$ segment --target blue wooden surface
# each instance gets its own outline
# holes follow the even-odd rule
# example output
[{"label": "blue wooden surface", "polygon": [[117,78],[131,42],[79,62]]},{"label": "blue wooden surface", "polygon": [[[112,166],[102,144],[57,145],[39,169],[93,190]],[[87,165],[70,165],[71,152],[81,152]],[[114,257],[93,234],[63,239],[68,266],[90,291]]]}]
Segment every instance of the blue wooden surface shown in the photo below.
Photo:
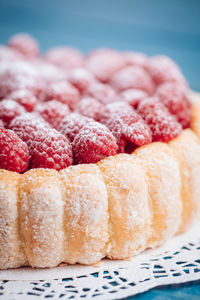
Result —
[{"label": "blue wooden surface", "polygon": [[[190,84],[193,89],[200,91],[200,0],[170,0],[166,1],[158,0],[75,0],[71,1],[65,0],[36,0],[32,1],[28,0],[0,0],[0,43],[5,43],[12,34],[22,31],[31,33],[38,39],[41,45],[42,51],[46,50],[50,47],[58,45],[70,45],[78,48],[85,52],[97,47],[107,46],[123,50],[128,49],[144,52],[150,55],[162,53],[170,56],[179,64]],[[200,282],[187,285],[155,289],[133,298],[138,300],[149,299],[200,299]]]}]

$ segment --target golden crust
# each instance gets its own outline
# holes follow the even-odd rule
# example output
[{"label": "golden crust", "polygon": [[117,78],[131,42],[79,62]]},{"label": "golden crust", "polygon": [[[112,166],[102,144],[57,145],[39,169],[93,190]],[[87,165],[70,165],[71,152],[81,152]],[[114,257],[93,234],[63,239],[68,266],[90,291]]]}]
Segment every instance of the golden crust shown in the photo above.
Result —
[{"label": "golden crust", "polygon": [[87,165],[79,165],[70,167],[64,170],[60,171],[61,179],[63,183],[64,197],[64,219],[65,245],[65,255],[63,261],[72,264],[76,263],[89,264],[96,262],[105,257],[109,235],[108,234],[108,200],[106,186],[103,180],[103,177],[97,165],[91,164]]},{"label": "golden crust", "polygon": [[137,149],[133,155],[137,158],[138,163],[142,165],[146,173],[146,176],[148,180],[148,189],[151,212],[151,229],[152,233],[147,243],[147,247],[151,247],[153,248],[162,244],[176,233],[179,225],[182,208],[182,204],[180,191],[181,181],[178,164],[167,144],[157,142]]},{"label": "golden crust", "polygon": [[19,210],[20,224],[20,232],[23,238],[23,245],[27,260],[30,265],[34,267],[50,267],[55,266],[62,262],[63,254],[63,246],[64,236],[62,219],[63,217],[63,206],[61,184],[58,172],[48,169],[32,169],[21,176],[19,183],[19,196],[20,206]]},{"label": "golden crust", "polygon": [[130,257],[145,249],[147,241],[151,233],[150,228],[151,217],[148,199],[149,198],[148,191],[147,179],[144,171],[136,161],[133,156],[126,154],[122,154],[107,158],[98,163],[99,166],[103,174],[104,180],[107,187],[109,208],[110,226],[110,249],[107,254],[108,257],[117,259],[121,259]]},{"label": "golden crust", "polygon": [[181,223],[179,228],[179,232],[181,232],[186,229],[186,228],[190,222],[194,217],[199,205],[200,199],[199,178],[200,180],[200,142],[196,135],[189,129],[184,130],[182,134],[170,142],[169,145],[173,151],[174,155],[179,163],[179,167],[181,174],[182,187],[181,188],[182,201],[183,207],[181,219]]},{"label": "golden crust", "polygon": [[19,232],[19,226],[18,201],[19,201],[18,194],[18,184],[20,176],[19,174],[3,170],[0,170],[0,269],[13,268],[21,266],[26,264],[26,260],[21,243],[21,236]]},{"label": "golden crust", "polygon": [[35,267],[52,267],[64,262],[72,264],[76,263],[89,264],[95,263],[106,256],[117,259],[123,259],[128,258],[142,251],[146,248],[158,246],[177,233],[182,231],[191,223],[199,206],[200,200],[199,180],[200,176],[200,106],[194,94],[191,96],[192,102],[193,118],[191,128],[183,131],[180,135],[169,143],[153,143],[137,149],[132,155],[122,154],[107,158],[95,164],[72,166],[59,172],[47,169],[33,169],[22,175],[0,169],[0,269],[13,268],[28,265]]}]

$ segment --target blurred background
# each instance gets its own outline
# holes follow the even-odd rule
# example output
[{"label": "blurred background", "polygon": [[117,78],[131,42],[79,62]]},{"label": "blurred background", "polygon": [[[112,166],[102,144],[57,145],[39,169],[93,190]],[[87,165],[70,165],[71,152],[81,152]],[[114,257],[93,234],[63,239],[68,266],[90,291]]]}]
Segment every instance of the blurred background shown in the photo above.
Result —
[{"label": "blurred background", "polygon": [[178,63],[190,84],[194,90],[200,91],[200,0],[170,0],[166,1],[160,0],[77,0],[70,1],[66,0],[37,0],[33,1],[21,0],[0,0],[0,43],[5,43],[10,36],[19,32],[28,32],[36,37],[40,42],[42,51],[46,51],[50,47],[58,45],[68,45],[76,47],[85,52],[89,51],[94,48],[103,46],[126,50],[140,51],[150,55],[162,53],[168,55]]}]

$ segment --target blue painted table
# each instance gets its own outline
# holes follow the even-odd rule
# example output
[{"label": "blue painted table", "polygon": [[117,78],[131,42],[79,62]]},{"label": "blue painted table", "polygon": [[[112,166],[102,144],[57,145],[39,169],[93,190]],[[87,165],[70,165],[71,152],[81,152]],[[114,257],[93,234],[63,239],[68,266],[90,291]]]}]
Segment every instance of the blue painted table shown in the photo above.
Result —
[{"label": "blue painted table", "polygon": [[[170,56],[179,64],[189,82],[192,89],[200,91],[200,0],[170,0],[166,1],[158,0],[87,0],[75,0],[71,1],[63,0],[45,0],[41,1],[37,0],[32,1],[22,0],[0,0],[0,43],[5,43],[12,34],[22,31],[31,33],[40,41],[42,52],[50,47],[58,45],[70,45],[78,48],[85,52],[97,47],[107,46],[123,50],[132,50],[144,52],[149,55],[162,53]],[[155,289],[133,298],[138,300],[149,299],[196,299],[200,299],[200,281],[195,283],[178,286],[174,286]]]}]

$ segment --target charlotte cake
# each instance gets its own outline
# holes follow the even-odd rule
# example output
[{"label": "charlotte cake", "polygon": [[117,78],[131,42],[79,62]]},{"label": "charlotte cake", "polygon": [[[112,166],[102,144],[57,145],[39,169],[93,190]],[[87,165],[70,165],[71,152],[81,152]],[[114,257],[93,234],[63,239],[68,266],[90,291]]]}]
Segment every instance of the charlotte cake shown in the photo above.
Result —
[{"label": "charlotte cake", "polygon": [[7,46],[0,47],[0,178],[0,269],[28,266],[41,268],[57,266],[63,262],[71,264],[92,264],[106,257],[113,259],[127,259],[147,249],[160,246],[173,236],[184,231],[195,218],[200,205],[200,191],[199,187],[200,169],[200,106],[197,93],[188,93],[187,84],[178,67],[169,58],[162,56],[148,58],[143,54],[131,52],[122,53],[111,49],[99,49],[85,56],[76,50],[65,47],[52,49],[44,56],[40,55],[37,42],[29,36],[21,34],[12,37]]}]

